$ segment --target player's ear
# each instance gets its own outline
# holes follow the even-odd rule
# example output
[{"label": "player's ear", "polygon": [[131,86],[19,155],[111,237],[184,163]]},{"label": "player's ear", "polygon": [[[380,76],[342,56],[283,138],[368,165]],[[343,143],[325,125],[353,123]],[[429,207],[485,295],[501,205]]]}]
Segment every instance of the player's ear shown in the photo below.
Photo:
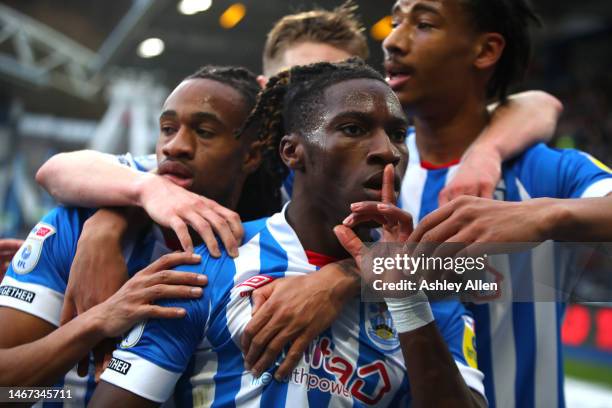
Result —
[{"label": "player's ear", "polygon": [[255,140],[247,148],[243,158],[243,162],[242,167],[245,174],[250,174],[257,170],[261,164],[263,159],[263,152],[264,142],[260,140]]},{"label": "player's ear", "polygon": [[280,141],[279,151],[281,158],[287,167],[293,170],[302,170],[304,161],[304,147],[298,135],[293,133],[282,137],[281,142]]},{"label": "player's ear", "polygon": [[506,43],[504,37],[498,33],[491,32],[489,33],[485,33],[479,36],[476,45],[476,57],[474,61],[474,66],[479,69],[484,70],[493,68],[502,56]]}]

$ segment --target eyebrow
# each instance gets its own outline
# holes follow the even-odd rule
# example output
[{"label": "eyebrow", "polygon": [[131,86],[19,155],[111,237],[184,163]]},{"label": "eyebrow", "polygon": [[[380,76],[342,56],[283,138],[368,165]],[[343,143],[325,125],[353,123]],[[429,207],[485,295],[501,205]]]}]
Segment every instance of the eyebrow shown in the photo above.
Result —
[{"label": "eyebrow", "polygon": [[[225,125],[218,116],[212,113],[208,112],[194,112],[191,116],[191,121],[210,121],[215,122],[221,125]],[[177,112],[173,110],[167,110],[161,113],[160,118],[161,119],[165,117],[170,117],[174,118],[178,116]]]},{"label": "eyebrow", "polygon": [[[415,12],[429,12],[437,15],[441,15],[438,9],[430,5],[422,3],[419,3],[414,6],[412,10]],[[399,2],[397,2],[392,8],[391,13],[394,15],[402,12]]]}]

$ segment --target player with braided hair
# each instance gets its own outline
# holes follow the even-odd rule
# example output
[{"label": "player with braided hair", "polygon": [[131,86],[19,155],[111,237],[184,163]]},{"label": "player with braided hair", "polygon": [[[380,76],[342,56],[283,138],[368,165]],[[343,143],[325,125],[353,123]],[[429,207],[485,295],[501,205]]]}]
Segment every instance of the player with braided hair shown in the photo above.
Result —
[{"label": "player with braided hair", "polygon": [[[127,337],[136,339],[113,353],[113,359],[92,399],[92,407],[108,406],[119,399],[126,408],[165,402],[174,391],[176,406],[260,407],[289,406],[437,406],[451,403],[455,406],[470,407],[484,405],[482,373],[469,366],[463,353],[463,341],[468,315],[459,302],[441,302],[432,305],[419,294],[408,317],[401,313],[392,317],[383,305],[363,303],[356,298],[350,299],[332,326],[311,343],[309,350],[302,355],[298,367],[284,378],[279,377],[276,364],[262,372],[249,372],[239,346],[240,336],[252,314],[251,293],[278,278],[311,274],[328,263],[349,256],[332,231],[350,212],[351,202],[392,197],[397,193],[407,160],[405,140],[408,123],[398,100],[381,76],[358,60],[335,64],[324,63],[295,67],[270,79],[245,125],[260,123],[260,141],[279,156],[278,164],[296,172],[294,197],[279,214],[244,224],[245,238],[238,257],[212,258],[204,245],[194,250],[203,257],[200,265],[179,267],[186,272],[206,273],[211,281],[202,298],[194,301],[170,301],[162,305],[187,308],[187,318],[177,321],[151,320]],[[411,226],[410,216],[396,208],[404,227]],[[369,226],[356,230],[361,239],[370,234]],[[396,319],[403,325],[394,326]]]},{"label": "player with braided hair", "polygon": [[[150,263],[179,247],[170,229],[158,226],[136,211],[127,213],[110,211],[61,206],[53,210],[34,228],[13,260],[0,287],[0,324],[12,330],[0,330],[0,385],[46,385],[61,379],[61,384],[73,387],[73,403],[87,404],[95,386],[93,369],[85,372],[90,378],[80,378],[71,367],[93,347],[108,336],[119,336],[140,320],[153,317],[178,318],[184,316],[184,310],[160,307],[149,304],[158,298],[179,296],[192,297],[202,294],[183,285],[201,285],[205,280],[189,274],[174,274],[162,271],[180,263],[198,261],[192,254],[174,254],[148,267]],[[244,184],[261,163],[260,144],[254,130],[242,126],[255,104],[258,85],[253,74],[242,68],[206,66],[182,81],[165,101],[159,121],[160,134],[157,145],[158,174],[171,188],[158,193],[167,194],[184,189],[212,198],[228,208],[236,208]],[[75,268],[88,269],[95,261],[81,255],[80,248],[89,239],[95,240],[99,252],[118,252],[122,262],[105,272],[123,274],[119,282],[123,282],[141,269],[145,269],[108,301],[90,309],[65,326],[58,327],[65,316],[60,316],[66,290],[71,284],[69,277]],[[117,185],[122,179],[147,175],[125,166],[118,166]],[[139,164],[124,156],[124,161],[137,169]],[[107,288],[112,295],[117,287]]]}]

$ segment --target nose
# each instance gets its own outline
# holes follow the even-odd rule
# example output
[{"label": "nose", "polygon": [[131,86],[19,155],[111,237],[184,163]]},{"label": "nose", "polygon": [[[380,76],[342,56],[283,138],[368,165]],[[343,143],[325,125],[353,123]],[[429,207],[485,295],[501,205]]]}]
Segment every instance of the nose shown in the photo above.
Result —
[{"label": "nose", "polygon": [[385,131],[381,129],[376,134],[372,140],[369,152],[367,156],[367,160],[368,164],[379,165],[386,166],[384,165],[391,164],[397,166],[402,157],[402,153],[398,147],[393,143]]},{"label": "nose", "polygon": [[166,157],[191,159],[194,157],[195,145],[195,138],[185,126],[181,126],[173,136],[166,141],[162,148],[162,152]]},{"label": "nose", "polygon": [[382,44],[385,55],[385,59],[388,59],[394,56],[402,56],[409,53],[410,33],[404,28],[405,24],[400,24],[392,30],[390,34],[385,38]]}]

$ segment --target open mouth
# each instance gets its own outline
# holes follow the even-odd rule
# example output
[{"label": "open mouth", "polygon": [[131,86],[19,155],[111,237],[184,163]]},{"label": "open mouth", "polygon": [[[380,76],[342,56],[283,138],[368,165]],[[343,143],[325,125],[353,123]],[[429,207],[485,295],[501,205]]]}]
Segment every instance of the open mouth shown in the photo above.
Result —
[{"label": "open mouth", "polygon": [[413,70],[407,67],[398,64],[392,63],[385,63],[386,80],[390,87],[394,90],[399,89],[413,77]]}]

